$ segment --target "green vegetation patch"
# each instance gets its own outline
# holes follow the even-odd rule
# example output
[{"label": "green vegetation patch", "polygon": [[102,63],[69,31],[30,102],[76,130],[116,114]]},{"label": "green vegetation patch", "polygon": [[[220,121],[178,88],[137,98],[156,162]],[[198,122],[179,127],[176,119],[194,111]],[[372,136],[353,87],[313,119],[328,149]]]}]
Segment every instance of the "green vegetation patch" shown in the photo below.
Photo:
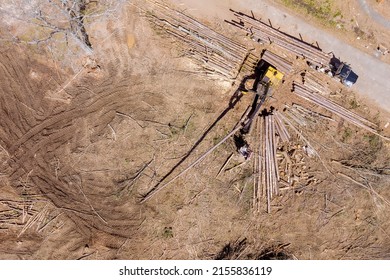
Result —
[{"label": "green vegetation patch", "polygon": [[293,8],[310,15],[318,19],[325,24],[331,25],[335,25],[339,19],[343,18],[341,11],[337,8],[336,8],[334,4],[335,0],[281,0],[283,4],[289,7]]},{"label": "green vegetation patch", "polygon": [[364,140],[367,141],[371,150],[376,153],[377,152],[382,148],[382,144],[383,144],[379,136],[374,134],[368,134],[364,136]]},{"label": "green vegetation patch", "polygon": [[343,132],[342,135],[342,139],[341,139],[344,143],[351,139],[352,135],[353,137],[353,133],[352,129],[351,129],[348,127],[346,127]]},{"label": "green vegetation patch", "polygon": [[172,238],[174,237],[173,232],[173,231],[172,227],[164,227],[162,235],[165,238]]}]

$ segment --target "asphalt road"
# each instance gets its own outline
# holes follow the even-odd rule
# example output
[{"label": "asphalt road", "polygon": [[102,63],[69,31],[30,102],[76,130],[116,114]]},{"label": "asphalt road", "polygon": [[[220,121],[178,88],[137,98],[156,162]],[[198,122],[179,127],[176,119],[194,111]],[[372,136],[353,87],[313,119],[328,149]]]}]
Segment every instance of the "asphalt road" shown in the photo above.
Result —
[{"label": "asphalt road", "polygon": [[232,18],[228,8],[250,12],[248,11],[252,10],[256,16],[266,21],[270,19],[274,27],[279,27],[284,31],[298,37],[301,34],[304,40],[311,43],[318,42],[321,48],[326,52],[332,52],[343,61],[349,63],[354,71],[358,74],[359,78],[357,82],[352,88],[358,94],[373,101],[380,107],[390,113],[390,65],[381,61],[373,55],[367,54],[338,39],[324,30],[320,29],[297,17],[289,14],[277,7],[273,6],[270,2],[262,0],[171,0],[181,7],[186,9],[188,13],[198,16],[217,17],[221,19],[221,23],[225,19]]}]

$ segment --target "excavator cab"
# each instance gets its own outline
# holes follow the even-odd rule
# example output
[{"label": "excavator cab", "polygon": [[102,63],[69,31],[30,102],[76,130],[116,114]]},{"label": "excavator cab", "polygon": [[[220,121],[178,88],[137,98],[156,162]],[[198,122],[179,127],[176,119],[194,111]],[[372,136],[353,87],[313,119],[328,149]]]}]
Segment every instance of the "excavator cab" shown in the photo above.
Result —
[{"label": "excavator cab", "polygon": [[274,86],[278,85],[283,79],[284,75],[273,67],[269,65],[261,81],[261,83],[268,83]]}]

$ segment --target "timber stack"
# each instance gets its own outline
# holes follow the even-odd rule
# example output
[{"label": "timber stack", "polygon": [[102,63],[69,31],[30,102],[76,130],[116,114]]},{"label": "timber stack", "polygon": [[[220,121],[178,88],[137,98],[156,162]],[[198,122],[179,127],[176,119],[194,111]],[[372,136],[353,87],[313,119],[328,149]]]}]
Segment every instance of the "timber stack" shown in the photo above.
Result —
[{"label": "timber stack", "polygon": [[293,130],[295,129],[290,122],[286,122],[286,117],[280,112],[275,110],[262,115],[257,128],[259,144],[257,150],[258,155],[254,159],[254,172],[255,176],[253,194],[253,208],[255,213],[260,213],[264,207],[267,213],[271,213],[271,204],[273,199],[285,191],[293,191],[298,192],[307,186],[318,183],[318,180],[312,175],[308,175],[308,167],[306,161],[307,157],[311,157],[316,156],[316,153],[309,143],[303,145],[292,142],[292,137],[287,129],[286,124]]},{"label": "timber stack", "polygon": [[378,135],[377,129],[377,125],[371,122],[357,114],[345,108],[333,101],[321,95],[321,93],[312,91],[311,88],[299,83],[295,82],[293,84],[293,91],[299,96],[337,115],[346,121],[370,132]]},{"label": "timber stack", "polygon": [[232,20],[227,22],[247,32],[248,35],[255,41],[259,43],[272,43],[290,52],[307,60],[311,64],[321,69],[330,70],[329,65],[332,55],[324,52],[318,47],[292,36],[287,34],[256,18],[237,11],[231,10],[231,11],[238,20]]},{"label": "timber stack", "polygon": [[293,66],[292,62],[291,62],[284,58],[268,50],[265,50],[261,58],[268,63],[272,65],[277,69],[286,75],[290,74],[292,71]]},{"label": "timber stack", "polygon": [[261,197],[266,197],[267,212],[271,214],[271,201],[273,197],[279,194],[279,188],[278,184],[279,178],[279,172],[276,155],[277,148],[276,137],[275,119],[273,114],[270,113],[263,116],[260,125],[260,142],[257,161],[258,165],[258,179],[255,183],[254,194],[254,206],[256,211],[259,212],[261,205]]},{"label": "timber stack", "polygon": [[162,3],[155,1],[149,1],[152,5],[149,11],[145,12],[145,16],[149,18],[153,24],[168,34],[174,37],[182,43],[186,51],[186,55],[195,59],[200,63],[204,71],[208,74],[214,74],[221,75],[229,79],[236,79],[241,69],[245,69],[249,72],[253,70],[257,63],[257,57],[249,52],[247,47],[211,29],[202,23],[178,10],[173,9]]}]

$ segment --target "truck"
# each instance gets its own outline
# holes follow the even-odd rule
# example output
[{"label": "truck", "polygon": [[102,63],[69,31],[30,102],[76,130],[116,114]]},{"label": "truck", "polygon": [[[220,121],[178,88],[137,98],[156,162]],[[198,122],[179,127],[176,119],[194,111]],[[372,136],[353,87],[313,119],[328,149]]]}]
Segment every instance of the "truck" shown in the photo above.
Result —
[{"label": "truck", "polygon": [[312,68],[320,72],[324,72],[328,74],[330,76],[338,80],[344,85],[348,87],[350,87],[354,84],[355,84],[358,78],[358,75],[352,70],[351,66],[346,63],[341,61],[333,55],[333,56],[330,60],[328,66],[322,66],[320,67],[308,61],[307,64]]},{"label": "truck", "polygon": [[355,84],[358,78],[358,75],[351,69],[350,65],[347,64],[343,62],[341,62],[337,59],[338,62],[334,64],[330,64],[332,75],[337,79],[343,84],[348,87],[350,87],[354,84]]}]

